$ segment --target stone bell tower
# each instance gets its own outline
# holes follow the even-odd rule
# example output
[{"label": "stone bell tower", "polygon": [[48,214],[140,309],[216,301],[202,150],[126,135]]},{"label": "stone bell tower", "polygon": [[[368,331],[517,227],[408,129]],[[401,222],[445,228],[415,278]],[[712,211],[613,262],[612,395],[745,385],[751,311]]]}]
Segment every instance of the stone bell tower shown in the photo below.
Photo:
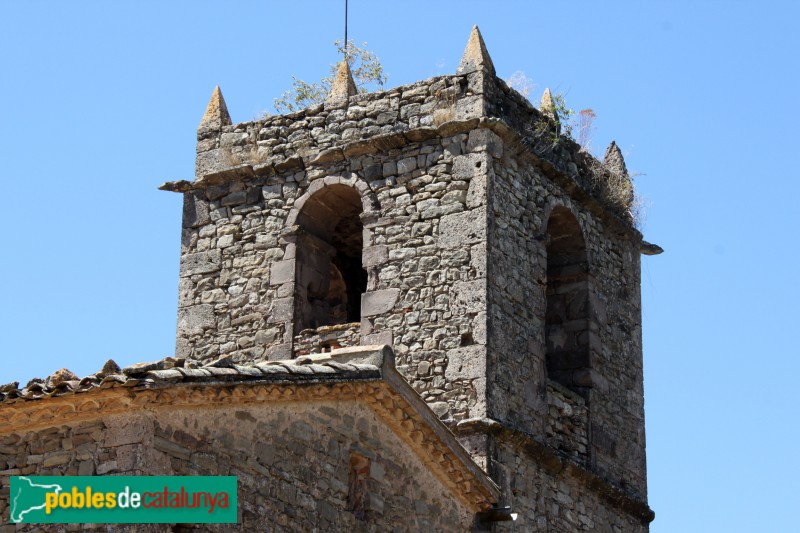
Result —
[{"label": "stone bell tower", "polygon": [[613,144],[600,162],[559,131],[559,117],[548,90],[538,110],[498,77],[479,31],[474,27],[457,72],[377,93],[357,94],[347,64],[343,62],[327,102],[290,114],[233,125],[218,87],[199,126],[195,180],[166,183],[163,188],[184,194],[177,355],[206,362],[227,354],[236,362],[275,361],[352,345],[389,344],[395,352],[400,372],[503,490],[503,504],[519,515],[516,522],[497,522],[497,530],[540,531],[646,531],[653,516],[646,499],[639,252],[649,250],[631,217],[632,188],[620,150]]}]

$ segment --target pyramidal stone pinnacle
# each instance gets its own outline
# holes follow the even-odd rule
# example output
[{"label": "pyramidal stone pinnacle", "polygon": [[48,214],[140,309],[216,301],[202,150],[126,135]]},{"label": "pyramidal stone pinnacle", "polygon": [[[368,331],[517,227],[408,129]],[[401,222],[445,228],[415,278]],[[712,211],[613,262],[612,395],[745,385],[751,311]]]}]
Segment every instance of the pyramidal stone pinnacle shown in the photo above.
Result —
[{"label": "pyramidal stone pinnacle", "polygon": [[627,176],[628,174],[624,158],[619,148],[614,141],[612,141],[605,152],[603,164],[611,171],[621,176]]},{"label": "pyramidal stone pinnacle", "polygon": [[347,61],[343,60],[340,64],[336,76],[331,85],[330,91],[324,102],[329,105],[338,105],[346,102],[350,96],[357,94],[357,90]]},{"label": "pyramidal stone pinnacle", "polygon": [[466,74],[482,70],[486,70],[489,74],[495,74],[495,70],[484,41],[477,25],[475,25],[472,30],[468,42],[456,73],[458,75]]},{"label": "pyramidal stone pinnacle", "polygon": [[540,103],[539,110],[554,120],[558,120],[556,108],[554,103],[550,89],[546,88],[542,96]]},{"label": "pyramidal stone pinnacle", "polygon": [[217,130],[221,130],[223,126],[232,124],[230,116],[219,86],[216,86],[204,114],[198,129]]}]

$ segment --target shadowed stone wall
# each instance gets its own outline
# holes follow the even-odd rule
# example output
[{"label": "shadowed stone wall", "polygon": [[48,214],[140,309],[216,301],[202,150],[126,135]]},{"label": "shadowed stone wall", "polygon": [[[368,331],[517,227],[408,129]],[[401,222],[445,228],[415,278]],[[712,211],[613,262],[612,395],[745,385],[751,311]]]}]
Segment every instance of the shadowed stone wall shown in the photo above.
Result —
[{"label": "shadowed stone wall", "polygon": [[[0,435],[0,514],[8,523],[9,501],[8,480],[11,475],[230,475],[238,477],[239,524],[201,525],[197,531],[468,531],[475,515],[448,492],[412,451],[370,409],[353,401],[322,401],[311,404],[295,402],[248,405],[215,409],[183,408],[110,416],[73,424],[58,425],[36,431]],[[165,525],[81,525],[64,526],[66,531],[165,531]],[[362,470],[354,503],[351,460],[359,457]],[[3,526],[0,531],[43,531],[36,525]],[[236,430],[232,432],[231,419],[236,421]],[[190,526],[176,531],[191,531]]]}]

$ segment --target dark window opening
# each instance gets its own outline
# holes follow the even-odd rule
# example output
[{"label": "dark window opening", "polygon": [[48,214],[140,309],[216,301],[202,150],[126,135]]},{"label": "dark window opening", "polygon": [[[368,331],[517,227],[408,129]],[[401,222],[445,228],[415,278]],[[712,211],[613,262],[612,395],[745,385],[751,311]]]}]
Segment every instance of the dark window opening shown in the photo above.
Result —
[{"label": "dark window opening", "polygon": [[589,373],[590,366],[589,347],[589,307],[588,264],[584,239],[578,222],[569,210],[563,207],[557,207],[552,212],[548,221],[547,270],[545,334],[546,338],[546,363],[549,378],[585,396],[591,384]]},{"label": "dark window opening", "polygon": [[363,226],[360,217],[362,210],[361,198],[353,188],[343,185],[334,185],[320,190],[307,201],[297,218],[300,231],[297,244],[296,268],[295,329],[298,333],[303,330],[361,321],[361,294],[367,290],[367,272],[362,268]]}]

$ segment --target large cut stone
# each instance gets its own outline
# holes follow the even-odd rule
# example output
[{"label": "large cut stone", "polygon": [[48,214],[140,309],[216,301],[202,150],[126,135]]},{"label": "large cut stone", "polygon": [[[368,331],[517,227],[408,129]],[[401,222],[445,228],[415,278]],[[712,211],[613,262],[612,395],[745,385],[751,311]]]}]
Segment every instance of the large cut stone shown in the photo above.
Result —
[{"label": "large cut stone", "polygon": [[183,255],[180,261],[180,277],[187,277],[196,274],[201,274],[213,272],[221,269],[221,252],[218,250],[211,250],[209,251]]},{"label": "large cut stone", "polygon": [[440,221],[438,243],[439,247],[444,248],[458,248],[484,241],[486,237],[486,210],[485,205],[472,210],[443,216]]},{"label": "large cut stone", "polygon": [[215,326],[215,318],[212,305],[208,304],[201,304],[187,307],[179,310],[178,330],[185,332],[193,330],[197,328],[202,329],[208,329]]},{"label": "large cut stone", "polygon": [[208,203],[200,199],[196,193],[185,193],[184,197],[183,218],[185,227],[195,227],[207,224],[211,221],[209,212]]},{"label": "large cut stone", "polygon": [[467,146],[467,152],[482,151],[487,151],[491,155],[496,158],[502,157],[503,147],[503,143],[499,136],[489,129],[481,128],[470,131]]},{"label": "large cut stone", "polygon": [[395,288],[368,292],[362,294],[361,305],[361,312],[362,316],[373,316],[383,314],[391,310],[399,298],[400,290]]},{"label": "large cut stone", "polygon": [[484,376],[486,372],[486,347],[481,345],[471,345],[450,350],[447,352],[448,362],[445,372],[445,378],[448,380],[465,379],[474,379]]},{"label": "large cut stone", "polygon": [[282,261],[278,261],[273,264],[270,271],[270,285],[280,285],[289,282],[293,282],[295,279],[295,260],[284,260]]},{"label": "large cut stone", "polygon": [[454,157],[452,170],[454,178],[461,180],[469,180],[473,177],[479,175],[486,174],[491,167],[491,158],[485,153],[471,153],[464,155]]},{"label": "large cut stone", "polygon": [[274,300],[273,301],[272,313],[269,317],[273,323],[280,323],[290,321],[293,319],[294,313],[294,298],[279,298]]},{"label": "large cut stone", "polygon": [[385,263],[388,259],[388,246],[384,245],[375,245],[377,246],[366,247],[363,249],[362,258],[362,266],[366,268],[367,267],[379,265]]},{"label": "large cut stone", "polygon": [[452,309],[454,313],[477,313],[485,309],[486,301],[486,279],[479,279],[471,281],[458,281],[454,283],[451,292],[451,297]]}]

